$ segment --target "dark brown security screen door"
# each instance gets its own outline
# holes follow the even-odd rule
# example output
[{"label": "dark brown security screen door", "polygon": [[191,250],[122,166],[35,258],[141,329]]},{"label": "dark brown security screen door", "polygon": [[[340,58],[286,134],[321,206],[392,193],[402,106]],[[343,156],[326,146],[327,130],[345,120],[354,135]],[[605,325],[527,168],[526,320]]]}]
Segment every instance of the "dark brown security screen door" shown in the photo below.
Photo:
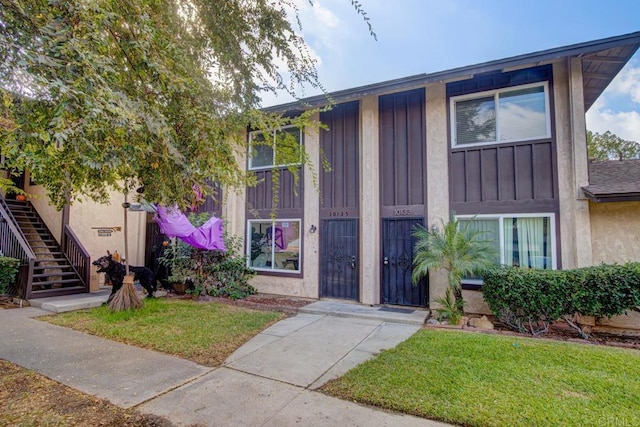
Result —
[{"label": "dark brown security screen door", "polygon": [[415,240],[412,234],[412,230],[416,224],[424,225],[424,218],[404,218],[402,219],[384,219],[382,235],[382,303],[387,304],[413,306],[426,306],[426,282],[424,279],[414,287],[411,279]]},{"label": "dark brown security screen door", "polygon": [[320,176],[321,203],[320,212],[320,297],[359,300],[358,267],[359,170],[358,130],[359,126],[359,102],[353,102],[338,105],[328,112],[321,113],[320,121],[328,126],[328,130],[322,130],[320,136],[320,146],[331,166],[331,172],[321,171]]},{"label": "dark brown security screen door", "polygon": [[321,258],[321,296],[325,297],[358,300],[358,294],[357,235],[357,219],[341,220],[322,220],[321,226],[322,234],[321,239],[322,243]]},{"label": "dark brown security screen door", "polygon": [[382,228],[381,233],[382,245],[380,265],[381,273],[381,303],[424,307],[427,303],[427,283],[423,281],[414,287],[411,280],[413,252],[413,242],[412,231],[415,224],[424,224],[425,212],[426,187],[425,176],[425,93],[422,89],[382,96],[379,99],[379,114],[381,205]]}]

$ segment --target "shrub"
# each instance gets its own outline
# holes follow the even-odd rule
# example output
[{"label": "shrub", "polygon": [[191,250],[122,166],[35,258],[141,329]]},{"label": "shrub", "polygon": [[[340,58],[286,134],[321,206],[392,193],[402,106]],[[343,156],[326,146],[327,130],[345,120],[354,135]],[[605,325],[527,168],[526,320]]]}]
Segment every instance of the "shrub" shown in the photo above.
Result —
[{"label": "shrub", "polygon": [[20,262],[21,261],[15,258],[0,256],[0,294],[4,294],[8,291],[10,286],[14,284],[16,276],[18,272]]},{"label": "shrub", "polygon": [[[235,299],[239,299],[257,293],[256,289],[247,282],[256,272],[246,266],[246,258],[242,253],[242,238],[238,236],[232,236],[225,231],[224,236],[226,251],[197,249],[175,238],[166,249],[163,256],[158,259],[160,263],[170,268],[171,280],[181,279],[192,283],[188,292],[194,295],[207,294],[213,296],[223,296]],[[205,213],[197,214],[189,214],[189,219],[194,226],[198,226],[210,219],[210,214]]]},{"label": "shrub", "polygon": [[588,329],[575,319],[575,315],[610,318],[617,315],[625,314],[630,310],[637,310],[640,305],[640,263],[629,263],[622,265],[603,265],[578,269],[549,271],[506,267],[494,268],[484,274],[483,297],[499,320],[516,330],[536,335],[544,332],[553,321],[561,319],[578,331],[583,338],[588,338]]},{"label": "shrub", "polygon": [[562,316],[564,308],[564,298],[566,282],[566,276],[563,271],[552,271],[528,269],[513,267],[498,267],[487,270],[484,274],[483,296],[498,319],[510,327],[518,331],[538,335],[546,332],[550,324]]}]

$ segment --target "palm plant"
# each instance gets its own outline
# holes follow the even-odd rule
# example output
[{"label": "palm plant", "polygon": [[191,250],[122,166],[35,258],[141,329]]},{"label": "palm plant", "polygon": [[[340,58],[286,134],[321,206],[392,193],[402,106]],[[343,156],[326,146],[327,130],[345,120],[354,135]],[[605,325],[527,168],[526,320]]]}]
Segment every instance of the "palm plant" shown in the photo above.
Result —
[{"label": "palm plant", "polygon": [[480,273],[485,269],[495,264],[496,250],[493,242],[483,237],[486,232],[470,228],[472,221],[459,222],[452,213],[448,223],[442,222],[442,230],[435,228],[430,230],[418,224],[412,233],[416,240],[414,254],[412,279],[414,284],[427,275],[429,270],[446,270],[448,277],[449,287],[455,298],[455,306],[462,314],[464,303],[462,296],[461,282],[463,277]]}]

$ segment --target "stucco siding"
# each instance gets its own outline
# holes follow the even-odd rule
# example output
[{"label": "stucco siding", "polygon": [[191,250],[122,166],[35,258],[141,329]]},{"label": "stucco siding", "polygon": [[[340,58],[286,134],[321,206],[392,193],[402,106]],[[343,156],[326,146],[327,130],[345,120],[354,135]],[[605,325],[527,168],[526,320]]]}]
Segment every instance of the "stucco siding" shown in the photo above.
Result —
[{"label": "stucco siding", "polygon": [[[116,250],[124,259],[124,213],[121,204],[124,199],[122,193],[112,192],[110,204],[101,204],[87,201],[74,203],[70,208],[69,225],[90,255],[92,261],[106,254],[108,249],[113,254]],[[144,259],[146,228],[146,212],[128,211],[128,238],[130,265],[144,266]],[[98,228],[111,228],[120,227],[120,231],[113,231],[110,236],[98,236]],[[92,265],[91,278],[91,284],[94,289],[97,282],[101,280]]]},{"label": "stucco siding", "polygon": [[591,218],[591,224],[593,259],[593,264],[608,263],[622,263],[628,261],[640,261],[640,202],[599,203],[589,202],[589,207]]}]

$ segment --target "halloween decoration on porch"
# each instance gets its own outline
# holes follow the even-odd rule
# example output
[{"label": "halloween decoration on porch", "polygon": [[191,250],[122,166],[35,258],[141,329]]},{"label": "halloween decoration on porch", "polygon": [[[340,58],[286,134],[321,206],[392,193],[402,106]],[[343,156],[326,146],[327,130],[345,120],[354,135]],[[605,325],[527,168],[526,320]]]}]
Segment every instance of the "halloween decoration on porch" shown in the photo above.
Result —
[{"label": "halloween decoration on porch", "polygon": [[109,303],[109,309],[112,311],[123,311],[131,309],[140,308],[143,304],[136,292],[134,285],[134,275],[129,273],[128,233],[128,209],[131,205],[127,200],[127,195],[128,187],[125,183],[125,188],[124,201],[122,205],[124,209],[124,231],[125,263],[125,275],[121,287],[115,294]]},{"label": "halloween decoration on porch", "polygon": [[158,204],[156,222],[159,224],[161,233],[169,237],[178,237],[186,243],[198,249],[215,250],[226,251],[223,235],[223,222],[221,218],[212,217],[200,227],[194,227],[185,214],[176,207],[168,208]]},{"label": "halloween decoration on porch", "polygon": [[[107,255],[97,259],[92,264],[98,267],[97,272],[104,273],[112,284],[112,291],[107,302],[111,302],[115,295],[123,285],[123,282],[126,275],[126,266],[118,261],[114,252],[113,256],[108,250]],[[133,272],[134,281],[138,280],[143,288],[147,291],[148,297],[153,297],[156,290],[156,283],[154,274],[150,268],[142,266],[129,266],[130,272]]]}]

